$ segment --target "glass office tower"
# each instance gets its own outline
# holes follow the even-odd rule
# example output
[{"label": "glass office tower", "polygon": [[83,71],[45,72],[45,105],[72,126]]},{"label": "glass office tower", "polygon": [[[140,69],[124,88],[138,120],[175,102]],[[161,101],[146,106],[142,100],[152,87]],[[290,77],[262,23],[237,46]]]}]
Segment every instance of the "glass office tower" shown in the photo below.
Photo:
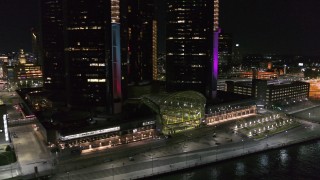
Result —
[{"label": "glass office tower", "polygon": [[216,50],[215,36],[214,32],[216,31],[216,13],[214,10],[216,7],[215,1],[209,0],[186,1],[176,0],[167,0],[166,6],[167,10],[166,25],[166,87],[167,91],[194,90],[200,92],[208,97],[212,97],[216,93],[218,66],[218,56]]}]

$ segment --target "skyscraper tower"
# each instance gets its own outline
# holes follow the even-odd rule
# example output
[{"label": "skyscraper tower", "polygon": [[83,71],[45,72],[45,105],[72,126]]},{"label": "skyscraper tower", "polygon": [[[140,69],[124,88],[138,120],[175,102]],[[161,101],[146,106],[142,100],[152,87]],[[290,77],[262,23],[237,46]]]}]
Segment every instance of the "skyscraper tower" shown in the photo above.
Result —
[{"label": "skyscraper tower", "polygon": [[127,5],[128,7],[127,19],[128,31],[128,82],[130,84],[136,84],[150,82],[152,81],[152,77],[153,67],[152,69],[154,50],[153,39],[157,34],[153,30],[157,28],[154,25],[154,0],[129,0]]},{"label": "skyscraper tower", "polygon": [[213,97],[217,89],[218,57],[218,46],[217,42],[218,38],[217,34],[219,30],[218,25],[218,0],[204,0],[191,1],[171,0],[167,0],[166,6],[167,10],[166,29],[166,87],[167,91],[194,90],[200,92],[208,97]]},{"label": "skyscraper tower", "polygon": [[[80,107],[90,109],[104,109],[110,113],[116,113],[120,111],[119,104],[121,101],[121,73],[119,15],[119,0],[41,0],[42,23],[41,27],[43,54],[44,74],[46,82],[46,88],[54,92],[58,92],[54,87],[60,87],[63,93],[56,95],[70,107]],[[52,58],[52,54],[58,54]],[[53,30],[50,26],[55,27]]]},{"label": "skyscraper tower", "polygon": [[63,102],[66,98],[66,94],[64,93],[66,89],[66,80],[65,75],[66,73],[65,68],[64,51],[63,28],[63,21],[62,0],[43,0],[39,1],[40,5],[40,28],[39,45],[40,43],[39,52],[39,61],[43,68],[44,87],[54,93],[53,97],[56,102]]}]

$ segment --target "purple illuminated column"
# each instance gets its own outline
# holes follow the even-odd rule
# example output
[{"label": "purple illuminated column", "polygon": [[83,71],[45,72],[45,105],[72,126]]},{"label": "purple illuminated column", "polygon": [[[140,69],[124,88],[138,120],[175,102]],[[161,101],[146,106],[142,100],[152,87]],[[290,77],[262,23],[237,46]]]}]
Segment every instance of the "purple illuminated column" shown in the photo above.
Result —
[{"label": "purple illuminated column", "polygon": [[213,70],[212,74],[213,72],[212,83],[213,81],[212,97],[215,97],[217,89],[218,73],[218,61],[219,63],[218,56],[218,44],[220,29],[217,30],[219,31],[215,31],[214,34],[213,51],[213,58],[212,62],[213,60],[212,66],[213,64],[212,70]]},{"label": "purple illuminated column", "polygon": [[218,43],[220,30],[219,25],[219,0],[214,0],[213,24],[213,34],[214,32],[213,39],[213,52],[212,67],[212,71],[211,84],[212,82],[211,92],[209,92],[209,96],[212,98],[215,98],[216,96],[217,90],[218,72]]}]

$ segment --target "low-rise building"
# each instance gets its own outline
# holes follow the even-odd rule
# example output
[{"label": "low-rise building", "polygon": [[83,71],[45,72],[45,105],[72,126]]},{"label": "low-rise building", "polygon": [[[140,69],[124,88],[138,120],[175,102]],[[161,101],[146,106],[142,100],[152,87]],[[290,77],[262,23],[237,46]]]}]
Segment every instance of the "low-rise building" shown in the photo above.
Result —
[{"label": "low-rise building", "polygon": [[310,83],[299,81],[277,80],[268,80],[254,79],[251,81],[242,81],[238,82],[230,81],[226,81],[227,87],[227,91],[232,92],[239,94],[247,95],[255,97],[257,101],[257,105],[262,106],[267,106],[271,105],[275,103],[286,101],[297,100],[309,98]]}]

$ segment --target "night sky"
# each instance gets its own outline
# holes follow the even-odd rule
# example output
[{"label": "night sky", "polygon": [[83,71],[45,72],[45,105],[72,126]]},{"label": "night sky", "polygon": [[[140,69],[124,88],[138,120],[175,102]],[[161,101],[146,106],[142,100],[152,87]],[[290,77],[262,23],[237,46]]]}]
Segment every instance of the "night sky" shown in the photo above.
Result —
[{"label": "night sky", "polygon": [[31,51],[31,28],[37,26],[38,18],[38,0],[0,0],[0,52],[6,52],[17,51],[20,49],[25,49],[25,51]]},{"label": "night sky", "polygon": [[[272,53],[302,55],[320,55],[320,0],[220,0],[220,26],[223,32],[232,34],[235,43],[239,43],[243,53]],[[31,51],[31,37],[30,28],[37,27],[39,18],[38,15],[38,7],[37,0],[0,0],[0,52],[16,51],[21,48],[27,51]]]},{"label": "night sky", "polygon": [[220,0],[220,26],[223,32],[232,34],[235,42],[240,44],[241,49],[245,53],[274,53],[296,55],[320,55],[320,0]]}]

